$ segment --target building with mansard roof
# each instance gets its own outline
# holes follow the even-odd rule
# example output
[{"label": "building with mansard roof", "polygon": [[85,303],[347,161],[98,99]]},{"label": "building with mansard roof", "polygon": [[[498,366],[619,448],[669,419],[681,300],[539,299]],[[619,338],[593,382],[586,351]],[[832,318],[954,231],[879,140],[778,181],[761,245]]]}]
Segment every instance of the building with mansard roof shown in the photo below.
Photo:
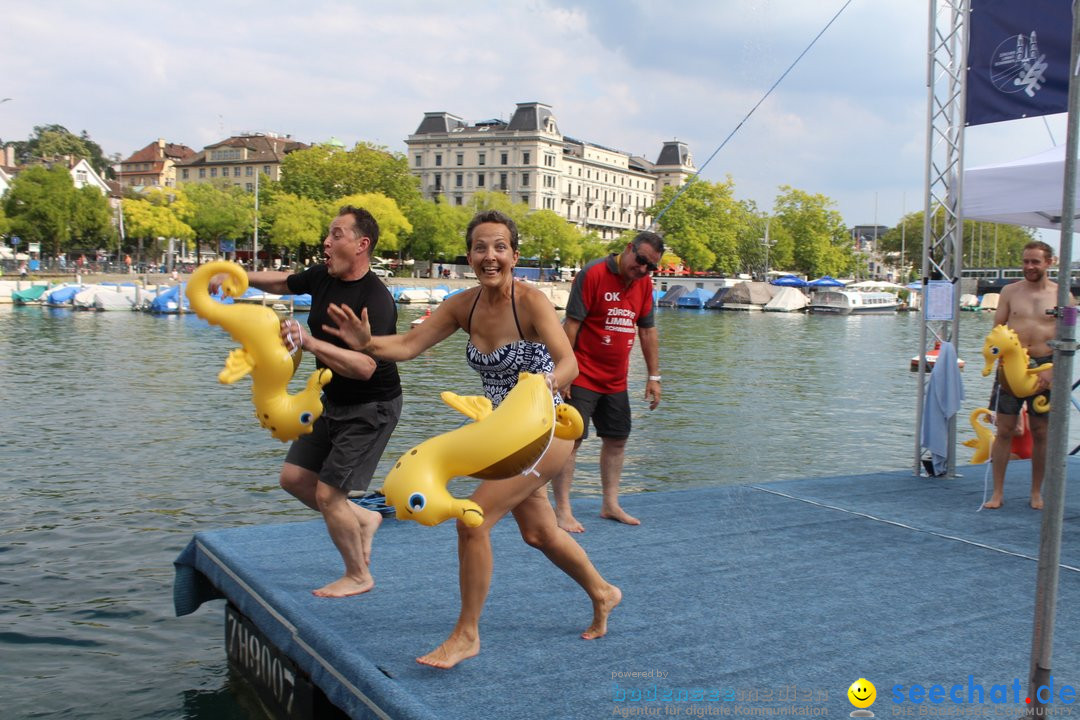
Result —
[{"label": "building with mansard roof", "polygon": [[463,205],[478,191],[499,191],[533,209],[549,209],[588,231],[595,231],[605,239],[614,238],[624,231],[646,229],[653,220],[646,211],[656,203],[664,187],[681,185],[696,171],[688,146],[678,140],[665,142],[654,161],[562,134],[550,106],[537,102],[518,103],[509,122],[493,118],[471,124],[448,112],[428,112],[407,142],[410,171],[420,178],[425,198],[441,197],[448,203]]},{"label": "building with mansard roof", "polygon": [[250,192],[254,192],[257,174],[262,174],[273,180],[280,180],[282,162],[287,153],[310,147],[306,144],[292,139],[290,135],[282,135],[274,133],[250,133],[238,135],[205,147],[202,151],[176,163],[178,183],[191,182],[207,182],[223,179]]}]

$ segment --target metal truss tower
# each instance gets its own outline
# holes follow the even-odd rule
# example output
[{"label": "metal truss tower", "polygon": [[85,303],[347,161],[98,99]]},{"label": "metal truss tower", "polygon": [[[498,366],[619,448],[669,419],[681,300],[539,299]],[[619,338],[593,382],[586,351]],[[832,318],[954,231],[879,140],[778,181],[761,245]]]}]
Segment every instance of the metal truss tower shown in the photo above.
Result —
[{"label": "metal truss tower", "polygon": [[[962,188],[966,58],[969,32],[969,0],[929,0],[928,95],[926,165],[922,269],[922,323],[920,333],[917,412],[916,417],[914,472],[920,474],[922,452],[921,440],[926,389],[929,377],[924,355],[939,342],[950,342],[956,347],[959,327],[959,284],[961,273],[963,227],[960,213]],[[956,415],[949,420],[947,474],[954,475],[956,462]]]}]

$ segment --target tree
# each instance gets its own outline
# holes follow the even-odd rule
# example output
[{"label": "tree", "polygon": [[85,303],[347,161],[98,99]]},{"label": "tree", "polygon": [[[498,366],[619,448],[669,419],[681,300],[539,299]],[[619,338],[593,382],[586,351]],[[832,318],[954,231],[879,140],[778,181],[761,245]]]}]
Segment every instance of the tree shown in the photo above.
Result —
[{"label": "tree", "polygon": [[420,201],[419,181],[409,171],[405,156],[399,153],[392,153],[385,148],[361,142],[348,151],[327,144],[319,145],[289,153],[282,162],[281,188],[284,192],[319,201],[329,201],[346,196],[367,193],[378,193],[395,200],[399,207],[408,207]]},{"label": "tree", "polygon": [[739,268],[738,237],[749,230],[751,223],[744,207],[733,198],[734,184],[730,177],[724,182],[713,183],[699,180],[691,184],[672,202],[679,188],[665,186],[660,200],[649,212],[655,214],[667,208],[657,220],[657,225],[665,234],[665,242],[695,270],[711,270],[734,274]]},{"label": "tree", "polygon": [[254,196],[240,188],[226,182],[216,183],[188,183],[181,187],[190,205],[180,217],[195,233],[196,252],[201,261],[201,241],[211,242],[216,248],[221,240],[244,238],[253,230],[254,218]]},{"label": "tree", "polygon": [[414,230],[412,225],[402,212],[397,203],[391,198],[379,193],[354,194],[343,198],[333,204],[336,214],[337,208],[346,205],[351,205],[365,209],[374,217],[379,226],[379,239],[376,247],[377,251],[398,250],[402,242],[401,236],[406,235]]},{"label": "tree", "polygon": [[168,196],[163,193],[148,193],[147,197],[122,199],[122,211],[124,215],[124,224],[127,237],[137,239],[139,251],[135,259],[141,260],[145,240],[149,247],[159,251],[158,238],[176,238],[184,241],[193,239],[195,234],[192,228],[180,219],[179,213],[187,211],[188,206],[181,202],[173,204],[168,201]]},{"label": "tree", "polygon": [[27,243],[38,242],[43,250],[43,255],[58,256],[67,245],[71,237],[71,224],[75,200],[75,188],[70,174],[64,166],[57,165],[47,169],[42,166],[31,167],[18,174],[4,196],[4,210],[11,223],[11,232]]},{"label": "tree", "polygon": [[[776,198],[774,217],[770,229],[784,230],[791,240],[791,255],[793,268],[810,276],[833,275],[845,275],[854,269],[854,258],[844,222],[839,212],[832,209],[834,202],[822,194],[811,194],[785,185],[780,188],[782,194]],[[776,243],[778,254],[786,260],[787,244]]]},{"label": "tree", "polygon": [[93,141],[84,129],[80,135],[73,134],[59,123],[33,127],[33,133],[27,141],[14,143],[17,156],[24,162],[35,159],[50,160],[67,155],[86,159],[99,174],[104,174],[108,166],[101,147]]},{"label": "tree", "polygon": [[[1037,237],[1035,231],[1024,227],[966,220],[964,224],[963,239],[963,262],[966,267],[1018,267],[1021,263],[1023,246]],[[924,212],[920,211],[906,214],[897,226],[885,232],[877,241],[882,252],[897,254],[897,265],[908,268],[909,274],[920,274],[922,267]],[[939,209],[935,222],[940,230],[943,210]]]},{"label": "tree", "polygon": [[331,218],[331,212],[327,203],[320,203],[314,200],[289,193],[280,192],[269,196],[263,196],[271,202],[260,212],[260,229],[265,231],[268,241],[286,250],[299,251],[301,247],[310,245],[317,246],[321,243]]},{"label": "tree", "polygon": [[117,235],[112,219],[112,215],[107,198],[95,187],[85,186],[74,191],[71,225],[71,243],[70,250],[90,252],[102,247],[115,248]]},{"label": "tree", "polygon": [[529,210],[525,203],[514,203],[506,193],[495,191],[480,191],[473,194],[466,206],[476,213],[489,210],[495,210],[503,213],[511,218],[518,226]]},{"label": "tree", "polygon": [[542,209],[526,215],[519,224],[521,256],[538,257],[541,267],[554,266],[556,256],[559,264],[573,264],[581,254],[581,235],[577,229],[552,210]]},{"label": "tree", "polygon": [[400,248],[408,257],[430,261],[455,258],[465,253],[464,233],[472,214],[467,208],[439,202],[423,201],[408,209],[406,213],[412,225],[412,231]]}]

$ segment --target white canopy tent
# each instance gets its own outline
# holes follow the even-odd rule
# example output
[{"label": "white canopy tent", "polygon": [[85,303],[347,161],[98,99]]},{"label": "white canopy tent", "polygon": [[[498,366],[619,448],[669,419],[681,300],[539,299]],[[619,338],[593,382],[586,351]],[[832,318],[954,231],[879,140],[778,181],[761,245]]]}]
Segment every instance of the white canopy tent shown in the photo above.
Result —
[{"label": "white canopy tent", "polygon": [[962,216],[966,219],[1056,230],[1061,230],[1062,203],[1064,194],[1065,148],[1062,144],[1036,155],[1012,161],[967,169],[963,178]]}]

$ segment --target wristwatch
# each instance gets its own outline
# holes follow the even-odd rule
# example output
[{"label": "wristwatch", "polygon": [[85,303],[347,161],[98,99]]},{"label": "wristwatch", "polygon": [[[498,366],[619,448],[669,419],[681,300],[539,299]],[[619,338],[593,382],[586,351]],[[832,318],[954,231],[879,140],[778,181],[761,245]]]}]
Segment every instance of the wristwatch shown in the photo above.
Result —
[{"label": "wristwatch", "polygon": [[648,381],[653,382],[660,382],[662,376],[660,375],[649,375],[648,377]]}]

